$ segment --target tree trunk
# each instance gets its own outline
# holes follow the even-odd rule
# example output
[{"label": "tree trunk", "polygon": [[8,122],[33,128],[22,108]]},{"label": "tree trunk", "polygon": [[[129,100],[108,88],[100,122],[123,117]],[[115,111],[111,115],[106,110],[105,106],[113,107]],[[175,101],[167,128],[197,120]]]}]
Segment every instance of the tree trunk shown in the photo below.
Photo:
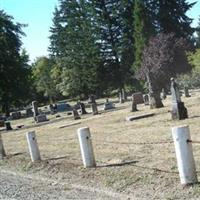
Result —
[{"label": "tree trunk", "polygon": [[164,106],[160,97],[160,90],[155,88],[159,88],[157,87],[156,86],[154,82],[153,84],[152,78],[151,80],[149,73],[147,76],[147,80],[149,88],[149,97],[150,97],[149,101],[150,109],[159,108],[164,107]]}]

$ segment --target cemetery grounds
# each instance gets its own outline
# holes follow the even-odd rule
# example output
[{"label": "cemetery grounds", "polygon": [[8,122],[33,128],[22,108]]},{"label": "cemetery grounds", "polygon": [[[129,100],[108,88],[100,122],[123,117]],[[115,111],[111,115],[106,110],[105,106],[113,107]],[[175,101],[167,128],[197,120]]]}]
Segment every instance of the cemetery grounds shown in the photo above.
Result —
[{"label": "cemetery grounds", "polygon": [[[7,156],[3,161],[0,161],[0,178],[3,173],[14,176],[19,177],[28,177],[40,187],[42,182],[42,189],[35,186],[35,191],[40,192],[45,191],[45,185],[57,189],[58,195],[62,195],[65,192],[70,192],[74,187],[84,189],[88,192],[88,199],[92,199],[92,192],[100,194],[95,198],[104,199],[196,199],[200,198],[200,185],[198,184],[188,187],[183,187],[180,183],[175,153],[174,145],[172,141],[171,127],[182,125],[189,125],[192,140],[200,141],[200,132],[199,128],[200,116],[200,90],[193,90],[190,98],[181,97],[188,111],[189,119],[178,121],[172,121],[170,112],[171,106],[171,96],[167,96],[167,99],[163,100],[165,108],[149,110],[149,106],[141,104],[137,106],[139,111],[135,112],[130,112],[131,108],[131,101],[128,101],[123,104],[116,103],[116,109],[107,111],[103,111],[103,103],[105,99],[96,100],[100,105],[98,108],[101,114],[93,116],[92,114],[82,115],[80,120],[75,120],[64,112],[60,113],[61,117],[57,118],[53,115],[47,115],[50,123],[42,124],[35,126],[32,117],[24,119],[10,121],[14,129],[17,125],[24,125],[22,129],[3,132],[2,137]],[[89,126],[91,134],[97,168],[83,168],[77,134],[77,128]],[[26,138],[26,132],[35,130],[42,160],[33,164],[30,159]],[[200,176],[200,144],[193,144],[193,150],[197,171],[197,175]],[[156,113],[153,117],[145,118],[129,122],[124,119],[128,116],[144,114],[146,113]],[[92,112],[87,107],[87,111]]]}]

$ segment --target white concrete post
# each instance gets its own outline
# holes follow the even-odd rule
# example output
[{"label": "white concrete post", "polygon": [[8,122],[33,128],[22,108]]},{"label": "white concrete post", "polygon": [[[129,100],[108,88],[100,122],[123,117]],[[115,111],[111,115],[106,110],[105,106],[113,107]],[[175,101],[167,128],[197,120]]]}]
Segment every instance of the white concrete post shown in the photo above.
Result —
[{"label": "white concrete post", "polygon": [[2,158],[6,156],[5,151],[3,144],[3,142],[1,134],[0,135],[0,160],[4,159]]},{"label": "white concrete post", "polygon": [[96,164],[93,151],[92,143],[91,138],[90,131],[88,127],[82,127],[84,128],[79,128],[77,132],[78,134],[79,141],[81,152],[83,163],[84,167],[86,168],[91,167],[95,167],[96,165]]},{"label": "white concrete post", "polygon": [[191,140],[190,135],[189,128],[186,124],[185,126],[181,126],[175,127],[172,128],[172,134],[174,142],[176,155],[177,159],[178,169],[181,182],[181,184],[185,185],[189,184],[196,183],[198,182],[197,177],[195,165],[195,161],[194,161],[192,145],[189,141],[188,143],[187,140]]},{"label": "white concrete post", "polygon": [[28,145],[29,150],[32,162],[36,161],[41,160],[40,154],[38,146],[36,137],[35,132],[36,131],[32,131],[30,132],[29,132],[26,134]]}]

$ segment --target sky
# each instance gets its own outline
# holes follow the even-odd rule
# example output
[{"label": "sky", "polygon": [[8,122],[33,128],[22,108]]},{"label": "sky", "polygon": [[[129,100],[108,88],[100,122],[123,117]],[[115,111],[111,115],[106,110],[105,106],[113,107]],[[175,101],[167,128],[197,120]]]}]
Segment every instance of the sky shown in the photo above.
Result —
[{"label": "sky", "polygon": [[[9,15],[13,16],[15,21],[24,24],[29,25],[25,28],[23,30],[27,36],[22,38],[23,46],[27,51],[30,57],[32,63],[36,57],[42,56],[46,56],[48,55],[49,37],[50,35],[49,30],[52,25],[52,21],[54,9],[57,4],[58,4],[58,0],[0,0],[0,9],[2,9]],[[200,14],[200,0],[188,0],[189,3],[196,1],[196,5],[188,12],[188,16],[194,19],[192,26],[196,27]]]}]

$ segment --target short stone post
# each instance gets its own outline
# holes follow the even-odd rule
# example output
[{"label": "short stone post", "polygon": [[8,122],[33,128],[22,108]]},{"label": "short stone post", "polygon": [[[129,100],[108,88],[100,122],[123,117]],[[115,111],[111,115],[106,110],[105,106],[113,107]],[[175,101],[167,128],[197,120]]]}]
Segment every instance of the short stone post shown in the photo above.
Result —
[{"label": "short stone post", "polygon": [[93,115],[97,115],[98,114],[98,110],[97,105],[96,103],[92,103],[91,106]]},{"label": "short stone post", "polygon": [[178,168],[181,184],[186,185],[198,182],[197,177],[195,165],[195,161],[194,161],[192,145],[188,140],[191,140],[190,136],[189,127],[187,126],[179,126],[177,127],[173,127],[172,130],[172,134],[174,142],[176,155],[177,159]]},{"label": "short stone post", "polygon": [[138,111],[137,106],[137,104],[136,104],[134,99],[132,95],[132,108],[131,112],[133,112]]},{"label": "short stone post", "polygon": [[127,95],[125,90],[123,88],[121,92],[122,94],[122,98],[125,102],[127,99]]},{"label": "short stone post", "polygon": [[28,145],[29,150],[32,162],[38,161],[41,160],[40,153],[38,146],[36,137],[35,132],[36,131],[32,131],[30,132],[29,132],[26,134]]},{"label": "short stone post", "polygon": [[94,167],[96,166],[95,158],[94,156],[92,144],[90,132],[89,127],[82,127],[84,128],[79,128],[77,132],[78,134],[78,136],[80,147],[83,163],[83,164],[85,168]]},{"label": "short stone post", "polygon": [[37,101],[33,101],[32,103],[33,115],[34,119],[36,119],[36,116],[40,115],[39,114],[38,105]]},{"label": "short stone post", "polygon": [[2,160],[6,155],[4,147],[2,137],[0,133],[0,160]]},{"label": "short stone post", "polygon": [[184,90],[185,97],[190,97],[190,96],[189,92],[188,87],[187,88],[185,85]]},{"label": "short stone post", "polygon": [[124,103],[124,101],[123,96],[121,90],[119,93],[119,102],[120,104]]}]

